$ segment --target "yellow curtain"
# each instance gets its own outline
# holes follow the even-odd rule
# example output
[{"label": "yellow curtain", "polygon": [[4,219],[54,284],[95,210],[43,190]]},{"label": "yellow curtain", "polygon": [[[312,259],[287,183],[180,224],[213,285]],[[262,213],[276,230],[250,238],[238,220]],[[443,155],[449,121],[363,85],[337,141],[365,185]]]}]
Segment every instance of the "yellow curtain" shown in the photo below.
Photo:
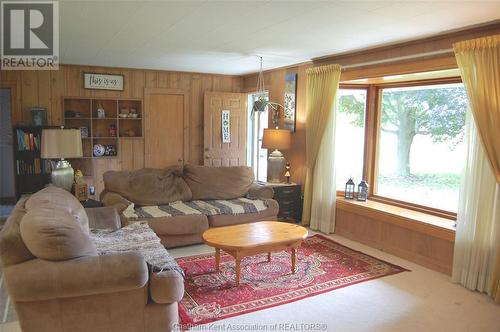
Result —
[{"label": "yellow curtain", "polygon": [[500,185],[500,141],[499,137],[500,129],[500,35],[497,35],[459,42],[453,45],[457,62],[461,72],[461,76],[468,94],[469,102],[481,140],[497,181]]},{"label": "yellow curtain", "polygon": [[334,110],[334,103],[338,89],[340,79],[341,69],[340,65],[326,65],[313,68],[309,68],[306,72],[307,76],[306,91],[307,95],[306,110],[306,177],[304,191],[303,217],[302,218],[303,224],[308,225],[310,222],[313,185],[313,173],[320,148],[321,142],[324,135],[328,120],[331,114]]},{"label": "yellow curtain", "polygon": [[[500,35],[496,35],[460,42],[453,45],[457,62],[461,72],[461,76],[468,94],[469,104],[473,114],[476,126],[489,162],[492,168],[496,180],[500,185],[500,69]],[[488,293],[500,304],[500,245],[496,251],[496,260]],[[500,220],[496,220],[497,227],[500,227]]]},{"label": "yellow curtain", "polygon": [[496,255],[496,263],[492,281],[490,288],[490,292],[489,293],[497,303],[500,303],[500,251],[499,249]]}]

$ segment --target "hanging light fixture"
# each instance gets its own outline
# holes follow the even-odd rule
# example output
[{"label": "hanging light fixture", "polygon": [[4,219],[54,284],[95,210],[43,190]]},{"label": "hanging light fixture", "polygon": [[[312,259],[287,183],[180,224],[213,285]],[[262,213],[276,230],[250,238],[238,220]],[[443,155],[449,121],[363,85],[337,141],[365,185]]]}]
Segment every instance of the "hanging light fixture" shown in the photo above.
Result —
[{"label": "hanging light fixture", "polygon": [[279,108],[284,109],[284,108],[281,104],[267,100],[267,94],[265,88],[264,76],[263,71],[263,59],[260,55],[260,66],[257,83],[257,89],[256,87],[258,98],[254,103],[252,109],[252,116],[257,112],[264,112],[269,107],[272,111],[272,117],[273,125],[278,129]]},{"label": "hanging light fixture", "polygon": [[258,76],[257,85],[256,91],[257,91],[258,98],[254,103],[252,110],[252,115],[256,112],[264,112],[267,105],[265,86],[264,82],[263,67],[262,62],[263,64],[263,58],[259,56],[260,60],[260,67]]}]

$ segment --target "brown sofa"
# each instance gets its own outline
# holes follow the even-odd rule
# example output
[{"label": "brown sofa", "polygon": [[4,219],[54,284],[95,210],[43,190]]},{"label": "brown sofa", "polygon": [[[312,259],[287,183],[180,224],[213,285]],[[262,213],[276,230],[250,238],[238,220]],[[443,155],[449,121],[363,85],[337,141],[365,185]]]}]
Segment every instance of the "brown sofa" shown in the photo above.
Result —
[{"label": "brown sofa", "polygon": [[[143,169],[135,171],[109,171],[104,173],[103,177],[105,189],[101,194],[100,199],[104,205],[114,207],[121,213],[133,203],[137,206],[151,206],[162,205],[178,201],[188,202],[194,200],[226,200],[244,197],[264,200],[267,209],[259,212],[238,214],[202,215],[187,215],[151,218],[144,218],[160,238],[162,242],[167,248],[198,243],[202,242],[201,234],[208,228],[229,225],[276,219],[278,211],[278,203],[272,199],[273,191],[271,187],[255,184],[253,170],[249,167],[212,167],[187,165],[183,166],[175,166],[164,169]],[[122,222],[125,226],[131,221],[122,216]]]},{"label": "brown sofa", "polygon": [[13,302],[23,331],[52,332],[75,331],[170,331],[178,321],[178,304],[184,293],[183,278],[179,272],[171,270],[153,273],[148,272],[148,267],[142,255],[137,252],[126,252],[97,255],[96,247],[89,234],[89,228],[120,228],[120,222],[114,209],[106,208],[90,209],[88,215],[74,196],[64,190],[54,187],[48,187],[30,197],[23,197],[18,203],[0,233],[0,258],[8,292]]}]

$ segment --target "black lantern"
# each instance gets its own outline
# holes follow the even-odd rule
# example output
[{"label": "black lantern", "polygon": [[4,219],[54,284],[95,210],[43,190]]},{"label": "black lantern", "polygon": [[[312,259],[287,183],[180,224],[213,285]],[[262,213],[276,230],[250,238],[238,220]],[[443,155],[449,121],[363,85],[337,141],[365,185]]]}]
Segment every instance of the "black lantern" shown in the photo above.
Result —
[{"label": "black lantern", "polygon": [[354,199],[355,185],[355,184],[352,178],[349,178],[348,182],[346,183],[345,190],[345,198],[348,199]]},{"label": "black lantern", "polygon": [[368,195],[368,185],[366,181],[364,180],[362,180],[358,186],[357,200],[360,201],[367,201]]}]

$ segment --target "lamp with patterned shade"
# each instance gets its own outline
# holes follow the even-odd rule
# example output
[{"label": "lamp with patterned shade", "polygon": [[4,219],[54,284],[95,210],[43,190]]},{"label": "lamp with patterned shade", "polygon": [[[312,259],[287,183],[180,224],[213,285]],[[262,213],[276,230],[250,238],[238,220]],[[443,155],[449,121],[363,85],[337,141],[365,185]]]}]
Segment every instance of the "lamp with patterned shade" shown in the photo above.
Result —
[{"label": "lamp with patterned shade", "polygon": [[284,150],[290,148],[291,144],[291,135],[289,130],[279,129],[264,129],[263,135],[262,148],[271,149],[275,150],[269,154],[268,161],[268,182],[275,183],[280,183],[282,179],[280,179],[285,162],[285,159],[279,149]]}]

